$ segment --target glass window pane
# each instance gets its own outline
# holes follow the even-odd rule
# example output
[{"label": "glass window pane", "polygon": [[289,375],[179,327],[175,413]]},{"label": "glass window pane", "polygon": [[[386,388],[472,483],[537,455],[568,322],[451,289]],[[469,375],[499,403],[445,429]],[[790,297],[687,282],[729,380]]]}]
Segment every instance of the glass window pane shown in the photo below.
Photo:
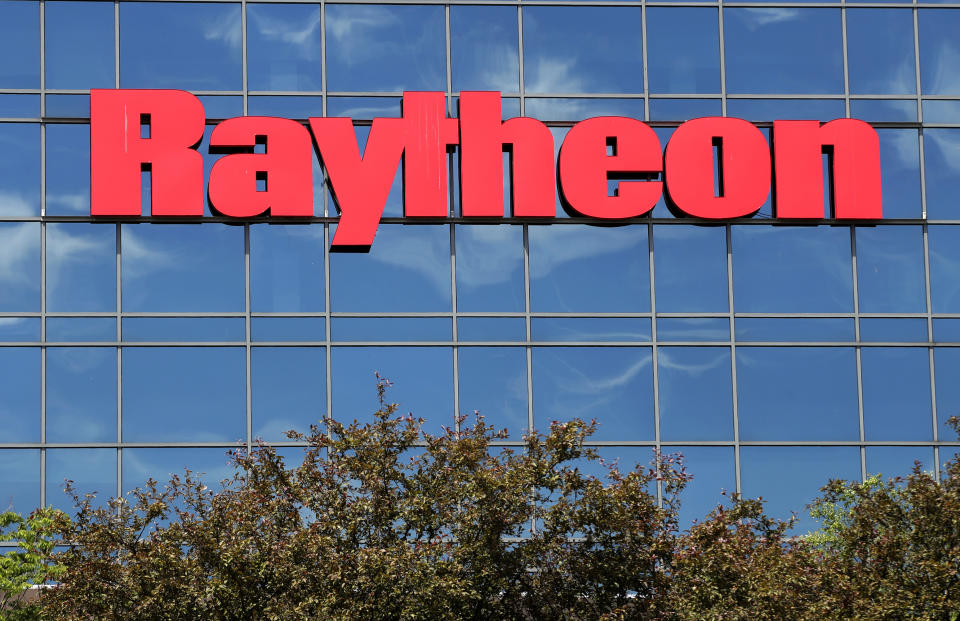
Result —
[{"label": "glass window pane", "polygon": [[291,430],[308,433],[310,424],[321,424],[326,410],[326,348],[290,347],[254,347],[252,351],[252,401],[253,435],[268,442],[288,440],[284,432]]},{"label": "glass window pane", "polygon": [[238,90],[242,88],[241,48],[242,38],[240,5],[221,3],[186,3],[122,2],[119,15],[120,33],[121,86],[125,88],[177,88],[191,90]]},{"label": "glass window pane", "polygon": [[39,223],[32,222],[14,223],[0,223],[0,290],[4,291],[0,298],[0,312],[40,312],[40,237],[41,231]]},{"label": "glass window pane", "polygon": [[843,81],[841,15],[839,10],[802,8],[724,8],[726,87],[731,93],[843,93]]},{"label": "glass window pane", "polygon": [[40,449],[0,449],[0,472],[4,473],[0,480],[0,512],[13,511],[22,515],[27,515],[40,505]]},{"label": "glass window pane", "polygon": [[643,93],[642,14],[639,7],[527,7],[523,9],[524,72],[525,92],[530,93]]},{"label": "glass window pane", "polygon": [[928,227],[928,233],[930,272],[931,301],[933,313],[960,313],[960,228],[945,225]]},{"label": "glass window pane", "polygon": [[650,120],[669,121],[684,121],[696,118],[710,116],[721,116],[721,101],[717,99],[696,99],[654,98],[650,101]]},{"label": "glass window pane", "polygon": [[696,446],[685,446],[679,447],[672,446],[663,448],[664,453],[680,452],[687,469],[687,473],[693,476],[681,494],[681,505],[679,516],[681,530],[687,528],[695,520],[702,522],[708,513],[721,504],[728,505],[728,498],[721,493],[725,491],[730,494],[736,492],[736,483],[734,457],[734,449],[730,447]]},{"label": "glass window pane", "polygon": [[402,114],[400,97],[342,97],[330,96],[327,100],[327,117],[348,117],[357,120],[370,120],[381,117],[398,117]]},{"label": "glass window pane", "polygon": [[820,494],[819,490],[831,479],[839,478],[856,481],[860,481],[860,467],[859,450],[855,447],[758,447],[751,446],[741,448],[741,484],[744,497],[751,498],[761,497],[766,501],[765,508],[768,515],[785,520],[793,514],[799,518],[792,532],[801,535],[818,528],[819,524],[809,516],[806,506]]},{"label": "glass window pane", "polygon": [[345,341],[362,342],[381,341],[386,342],[449,341],[452,337],[452,323],[450,318],[405,318],[390,317],[368,318],[354,318],[338,317],[332,319],[331,335],[333,341]]},{"label": "glass window pane", "polygon": [[647,9],[647,50],[649,71],[649,91],[657,93],[720,93],[719,39],[717,8],[680,8],[652,7]]},{"label": "glass window pane", "polygon": [[394,383],[387,393],[386,403],[399,403],[398,415],[409,413],[425,420],[423,430],[437,435],[442,432],[442,426],[452,427],[454,422],[452,349],[448,347],[334,347],[332,353],[333,417],[345,424],[352,420],[371,421],[378,407],[375,372]]},{"label": "glass window pane", "polygon": [[444,9],[440,6],[410,6],[334,4],[326,7],[326,50],[327,88],[332,91],[363,91],[446,90],[446,78]]},{"label": "glass window pane", "polygon": [[36,118],[40,116],[40,96],[31,94],[0,94],[0,117],[9,118]]},{"label": "glass window pane", "polygon": [[913,11],[909,9],[872,9],[850,10],[846,11],[847,47],[850,91],[854,93],[889,94],[915,94],[916,88],[913,18]]},{"label": "glass window pane", "polygon": [[322,91],[321,69],[322,53],[321,43],[322,9],[319,5],[299,4],[248,4],[247,9],[247,69],[248,89],[255,90],[303,91]]},{"label": "glass window pane", "polygon": [[131,317],[122,319],[122,337],[124,341],[157,342],[175,342],[179,341],[212,342],[245,341],[245,320],[240,317],[233,318]]},{"label": "glass window pane", "polygon": [[954,100],[927,100],[922,103],[923,111],[923,118],[925,123],[942,123],[953,124],[960,115],[960,101]]},{"label": "glass window pane", "polygon": [[729,320],[725,318],[657,318],[657,331],[658,341],[726,341],[730,340]]},{"label": "glass window pane", "polygon": [[251,308],[256,312],[322,312],[325,308],[324,275],[324,237],[323,224],[297,226],[287,225],[255,225],[250,227]]},{"label": "glass window pane", "polygon": [[201,347],[128,347],[123,349],[123,441],[146,442],[174,441],[233,442],[245,439],[245,354],[243,348]]},{"label": "glass window pane", "polygon": [[[402,166],[401,162],[397,162],[397,169],[384,206],[382,217],[404,217],[403,198]],[[354,126],[359,152],[364,153],[371,126]],[[327,195],[328,211],[331,216],[338,215],[340,210],[335,197],[327,187]],[[381,237],[386,226],[381,224],[377,231],[377,240]],[[330,228],[331,239],[336,229],[335,225]],[[334,116],[329,109],[328,116]]]},{"label": "glass window pane", "polygon": [[735,310],[742,312],[853,312],[851,255],[849,229],[840,227],[800,227],[732,226],[734,294]]},{"label": "glass window pane", "polygon": [[47,215],[90,215],[90,158],[89,125],[69,124],[48,124],[46,128],[46,203],[45,207]]},{"label": "glass window pane", "polygon": [[658,312],[727,312],[729,308],[726,257],[726,232],[724,227],[689,226],[683,225],[661,225],[653,227],[654,243],[654,263],[656,282],[656,303]]},{"label": "glass window pane", "polygon": [[[643,98],[584,98],[532,97],[528,95],[525,101],[525,116],[536,118],[545,122],[556,121],[578,121],[598,116],[623,116],[639,119],[645,118]],[[560,142],[556,142],[556,149],[560,148]]]},{"label": "glass window pane", "polygon": [[303,121],[309,118],[322,116],[323,106],[321,96],[303,96],[275,95],[273,96],[249,96],[248,101],[248,114],[260,116],[276,116],[294,119]]},{"label": "glass window pane", "polygon": [[0,317],[0,342],[40,342],[41,328],[40,318],[36,317]]},{"label": "glass window pane", "polygon": [[526,352],[524,348],[506,347],[460,347],[458,351],[459,391],[459,406],[461,414],[470,415],[462,425],[472,425],[476,422],[472,414],[475,410],[485,418],[485,422],[499,429],[507,429],[509,439],[518,440],[528,429],[528,410]]},{"label": "glass window pane", "polygon": [[922,471],[933,472],[934,456],[932,447],[910,446],[872,446],[866,448],[866,464],[868,476],[874,474],[879,474],[885,479],[899,476],[905,477],[912,473],[915,462],[920,461]]},{"label": "glass window pane", "polygon": [[114,87],[115,48],[114,33],[114,7],[105,2],[50,2],[45,4],[44,14],[45,28],[45,88],[81,89]]},{"label": "glass window pane", "polygon": [[62,311],[79,312],[83,311],[106,312],[116,311],[116,228],[114,224],[80,223],[59,223],[49,222],[46,227],[46,242],[47,264],[46,279],[48,311]]},{"label": "glass window pane", "polygon": [[508,318],[474,317],[461,317],[457,319],[458,335],[458,340],[462,342],[467,341],[526,341],[526,330],[525,321],[522,317]]},{"label": "glass window pane", "polygon": [[654,422],[651,349],[644,347],[536,347],[532,354],[534,417],[535,428],[547,430],[551,421],[578,418],[588,421],[595,418],[601,424],[592,439],[641,441],[654,439]]},{"label": "glass window pane", "polygon": [[[330,253],[332,305],[334,311],[373,312],[452,311],[451,293],[450,230],[447,225],[426,225],[408,226],[391,224],[380,226],[369,253]],[[360,288],[356,283],[365,283]]]},{"label": "glass window pane", "polygon": [[95,504],[105,504],[107,500],[117,496],[117,450],[112,448],[87,449],[48,449],[46,453],[46,498],[47,504],[71,514],[75,512],[74,501],[64,491],[65,480],[71,480],[76,493],[81,496],[88,493],[96,494]]},{"label": "glass window pane", "polygon": [[[40,442],[41,398],[41,374],[40,349],[33,347],[2,347],[0,351],[0,368],[4,369],[4,383],[3,398],[0,402],[0,429],[3,429],[3,436],[0,440],[0,444],[10,442]],[[4,501],[0,495],[0,504]]]},{"label": "glass window pane", "polygon": [[452,6],[450,12],[452,83],[454,93],[463,90],[495,90],[505,92],[517,92],[519,87],[518,23],[516,8],[510,6]]},{"label": "glass window pane", "polygon": [[929,95],[960,94],[960,64],[956,61],[960,54],[960,42],[955,34],[960,30],[960,12],[952,9],[927,9],[918,11],[919,15],[918,20],[922,93]]},{"label": "glass window pane", "polygon": [[888,218],[920,218],[922,214],[919,150],[919,135],[916,129],[888,129],[883,128],[876,130],[879,136],[882,173],[882,185],[883,217]]},{"label": "glass window pane", "polygon": [[830,342],[855,340],[855,327],[853,319],[843,318],[770,318],[745,317],[735,319],[735,335],[737,340],[743,342]]},{"label": "glass window pane", "polygon": [[116,341],[117,324],[116,319],[112,317],[80,318],[70,317],[48,317],[46,321],[46,336],[48,342],[77,342]]},{"label": "glass window pane", "polygon": [[0,65],[0,88],[40,88],[40,14],[39,3],[35,1],[13,1],[0,3],[0,58],[9,59],[16,59],[16,62],[6,62]]},{"label": "glass window pane", "polygon": [[662,440],[733,440],[732,381],[730,349],[726,347],[659,347],[658,352],[658,370],[660,413],[660,432]]},{"label": "glass window pane", "polygon": [[649,342],[651,338],[651,321],[646,318],[575,318],[540,317],[533,318],[531,323],[532,341],[602,342]]},{"label": "glass window pane", "polygon": [[326,332],[326,319],[322,317],[257,317],[252,319],[251,339],[255,341],[304,341],[309,342],[324,341]]},{"label": "glass window pane", "polygon": [[[844,100],[839,98],[835,99],[749,99],[730,98],[727,103],[727,116],[744,119],[755,122],[770,122],[774,120],[798,118],[827,121],[846,116]],[[764,132],[767,136],[769,142],[769,131],[764,127]]]},{"label": "glass window pane", "polygon": [[117,350],[113,348],[92,347],[76,348],[49,347],[47,351],[46,364],[46,439],[50,442],[112,442],[117,440]]},{"label": "glass window pane", "polygon": [[[936,406],[939,425],[938,430],[938,440],[954,441],[958,439],[958,435],[946,421],[951,417],[960,415],[960,382],[955,381],[960,375],[960,348],[946,347],[934,348],[934,365],[936,381]],[[940,457],[945,461],[944,454]]]},{"label": "glass window pane", "polygon": [[927,217],[931,219],[960,219],[960,210],[957,205],[957,199],[955,190],[956,180],[960,174],[960,129],[938,129],[924,129],[924,155]]},{"label": "glass window pane", "polygon": [[890,348],[864,347],[861,353],[865,439],[869,441],[898,440],[932,440],[932,425],[928,352],[926,348]]},{"label": "glass window pane", "polygon": [[506,311],[521,312],[525,309],[523,251],[523,227],[507,225],[490,226],[470,225],[456,225],[455,230],[456,242],[457,298],[458,311],[482,312],[487,311]]},{"label": "glass window pane", "polygon": [[550,226],[531,226],[529,230],[531,298],[531,310],[543,312],[648,312],[650,307],[647,225],[634,225],[618,227],[596,227],[584,225],[554,225]]},{"label": "glass window pane", "polygon": [[83,118],[89,118],[90,114],[89,95],[59,94],[49,94],[45,96],[46,104],[46,115],[50,117]]},{"label": "glass window pane", "polygon": [[877,227],[860,227],[856,229],[858,284],[860,300],[860,312],[872,313],[893,312],[926,312],[923,243],[921,227],[881,226]]},{"label": "glass window pane", "polygon": [[227,448],[125,448],[122,453],[123,493],[142,485],[151,477],[162,485],[170,480],[173,474],[183,477],[185,468],[189,468],[194,474],[199,476],[206,485],[214,489],[218,489],[218,483],[231,477],[235,471],[227,454]]},{"label": "glass window pane", "polygon": [[239,96],[207,95],[197,96],[203,104],[208,122],[212,119],[225,119],[243,115],[243,98]]},{"label": "glass window pane", "polygon": [[[869,122],[917,122],[917,100],[874,100],[870,99],[858,100],[851,100],[851,117],[865,120]],[[885,130],[880,130],[881,135]]]},{"label": "glass window pane", "polygon": [[960,342],[960,319],[933,319],[933,335],[935,340],[939,342]]},{"label": "glass window pane", "polygon": [[244,311],[244,297],[243,228],[219,225],[171,224],[158,225],[154,224],[137,225],[126,224],[121,226],[123,309],[128,312]]},{"label": "glass window pane", "polygon": [[866,342],[926,342],[928,339],[927,320],[922,318],[860,318],[860,340]]},{"label": "glass window pane", "polygon": [[40,150],[40,125],[32,123],[0,123],[0,216],[40,216],[40,167],[41,163]]},{"label": "glass window pane", "polygon": [[855,353],[852,348],[832,347],[737,347],[738,410],[741,440],[758,441],[857,440],[859,436],[859,420]]}]

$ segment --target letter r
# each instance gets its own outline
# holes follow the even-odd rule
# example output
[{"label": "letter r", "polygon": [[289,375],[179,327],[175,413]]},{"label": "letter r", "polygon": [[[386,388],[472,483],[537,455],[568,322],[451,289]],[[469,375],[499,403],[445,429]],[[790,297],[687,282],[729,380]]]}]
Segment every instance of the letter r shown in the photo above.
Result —
[{"label": "letter r", "polygon": [[[202,157],[196,149],[203,137],[205,118],[203,106],[197,97],[184,91],[174,90],[92,89],[90,98],[91,116],[91,216],[138,216],[142,214],[141,195],[141,172],[148,169],[152,175],[152,216],[202,216],[204,199]],[[143,127],[148,126],[149,136],[142,136]]]}]

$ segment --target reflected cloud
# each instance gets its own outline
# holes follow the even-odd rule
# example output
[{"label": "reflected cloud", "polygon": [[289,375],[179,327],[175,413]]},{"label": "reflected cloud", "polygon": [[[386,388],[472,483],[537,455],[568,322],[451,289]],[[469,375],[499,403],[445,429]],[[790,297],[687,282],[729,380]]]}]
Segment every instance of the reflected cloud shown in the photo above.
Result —
[{"label": "reflected cloud", "polygon": [[7,216],[34,216],[39,215],[39,210],[35,201],[31,201],[30,199],[19,193],[0,190],[0,212]]},{"label": "reflected cloud", "polygon": [[48,193],[46,197],[46,203],[48,207],[54,205],[64,207],[66,210],[88,215],[90,206],[89,201],[89,195],[79,194],[54,194]]},{"label": "reflected cloud", "polygon": [[[948,167],[955,171],[960,171],[960,131],[952,129],[939,129],[924,132],[925,146],[936,149],[939,157],[938,165]],[[928,159],[928,167],[930,163]]]},{"label": "reflected cloud", "polygon": [[755,30],[771,24],[779,23],[793,20],[800,15],[800,10],[795,8],[748,8],[740,10],[740,14],[745,17],[744,21],[748,29]]},{"label": "reflected cloud", "polygon": [[712,359],[698,363],[682,362],[679,358],[672,355],[667,348],[661,348],[658,352],[658,367],[665,369],[675,369],[694,376],[704,375],[711,370],[720,367],[725,367],[729,368],[730,364],[729,351],[725,348],[719,348]]},{"label": "reflected cloud", "polygon": [[925,87],[925,91],[931,93],[960,93],[960,54],[960,50],[952,42],[942,41],[933,55],[936,68],[932,76],[931,84]]},{"label": "reflected cloud", "polygon": [[39,290],[39,277],[40,227],[35,223],[12,223],[0,225],[0,285],[10,286],[14,285],[21,286],[34,290]]},{"label": "reflected cloud", "polygon": [[242,45],[242,28],[241,13],[238,7],[229,7],[230,10],[221,13],[219,17],[210,21],[204,28],[203,36],[206,40],[213,41],[222,41],[231,47],[238,48]]},{"label": "reflected cloud", "polygon": [[336,44],[342,48],[341,60],[349,64],[356,64],[378,55],[389,46],[397,46],[397,41],[391,43],[389,38],[381,36],[377,31],[400,27],[400,21],[394,13],[381,7],[358,5],[343,5],[340,11],[328,11],[326,18],[326,30],[328,37],[333,39]]},{"label": "reflected cloud", "polygon": [[381,226],[381,232],[377,234],[369,255],[370,259],[383,264],[417,272],[436,289],[445,295],[450,291],[451,280],[450,275],[450,251],[447,238],[436,235],[416,235],[411,231],[399,231],[393,235],[393,229],[383,230],[388,227]]},{"label": "reflected cloud", "polygon": [[[636,229],[632,227],[604,228],[570,225],[554,226],[548,231],[544,229],[531,230],[531,259],[530,264],[531,278],[544,278],[556,269],[569,262],[620,252],[637,245],[643,240],[640,236],[628,234]],[[645,243],[642,252],[646,254]],[[642,231],[646,232],[646,228],[642,227]]]},{"label": "reflected cloud", "polygon": [[588,90],[578,72],[575,71],[577,63],[576,58],[558,58],[539,58],[530,73],[534,76],[533,80],[526,80],[525,91],[533,93],[569,93],[584,92]]},{"label": "reflected cloud", "polygon": [[123,264],[124,276],[132,278],[140,277],[159,270],[178,264],[175,256],[161,244],[157,244],[151,241],[131,227],[126,227],[123,232],[122,242],[124,259]]},{"label": "reflected cloud", "polygon": [[294,21],[273,18],[260,11],[252,11],[248,9],[248,18],[260,34],[266,38],[276,40],[302,47],[306,59],[314,59],[314,51],[318,53],[319,47],[304,46],[305,44],[312,41],[318,44],[321,38],[318,30],[322,23],[322,12],[320,8],[316,8],[305,20]]},{"label": "reflected cloud", "polygon": [[499,226],[476,226],[456,227],[456,242],[458,250],[457,263],[457,275],[458,285],[473,287],[492,285],[512,281],[516,272],[523,270],[521,237],[512,231],[505,231]]}]

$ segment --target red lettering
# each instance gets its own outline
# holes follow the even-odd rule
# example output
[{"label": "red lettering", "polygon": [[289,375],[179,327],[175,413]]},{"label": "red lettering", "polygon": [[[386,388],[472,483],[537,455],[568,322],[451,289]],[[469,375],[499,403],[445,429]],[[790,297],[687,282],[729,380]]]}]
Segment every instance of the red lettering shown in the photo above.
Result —
[{"label": "red lettering", "polygon": [[458,121],[445,115],[445,95],[438,92],[405,92],[403,96],[404,145],[403,164],[404,194],[404,215],[410,217],[447,217],[449,213],[449,200],[447,188],[447,146],[457,144],[459,136]]},{"label": "red lettering", "polygon": [[461,211],[464,217],[501,217],[505,216],[502,153],[509,152],[512,175],[512,215],[516,217],[552,217],[556,216],[555,195],[556,191],[553,136],[548,127],[537,119],[522,117],[501,122],[501,98],[498,92],[465,91],[460,94],[459,106],[461,151],[460,156]]},{"label": "red lettering", "polygon": [[91,216],[142,216],[141,193],[141,172],[146,170],[151,172],[151,213],[155,216],[203,216],[203,198],[202,157],[196,149],[203,137],[205,118],[203,106],[198,98],[182,90],[134,90],[92,89],[90,97],[91,119]]},{"label": "red lettering", "polygon": [[882,194],[878,132],[865,122],[853,119],[837,119],[822,125],[817,121],[775,121],[773,133],[775,172],[775,202],[776,216],[783,218],[825,218],[824,189],[822,169],[822,153],[829,154],[832,167],[833,203],[834,218],[841,219],[873,219],[882,217]]},{"label": "red lettering", "polygon": [[352,120],[348,118],[310,118],[309,123],[316,141],[317,151],[329,177],[332,193],[341,215],[330,247],[342,249],[367,249],[372,243],[403,151],[403,120],[379,118],[373,121],[362,158]]},{"label": "red lettering", "polygon": [[[561,147],[558,166],[563,200],[570,208],[582,215],[602,219],[621,219],[642,215],[653,208],[662,193],[662,183],[658,180],[644,180],[661,172],[663,163],[659,140],[652,129],[640,121],[623,117],[596,117],[579,122],[570,129]],[[619,181],[611,196],[608,189],[610,181]]]},{"label": "red lettering", "polygon": [[[210,143],[211,152],[217,149],[253,149],[259,140],[264,142],[265,153],[231,153],[218,159],[211,170],[208,191],[208,197],[212,207],[224,215],[234,217],[253,217],[269,211],[272,216],[308,217],[313,215],[312,158],[311,138],[305,127],[294,120],[269,117],[238,117],[221,122],[211,134]],[[266,186],[258,192],[258,181]]]},{"label": "red lettering", "polygon": [[[665,178],[669,201],[680,211],[690,216],[707,219],[725,219],[746,216],[756,212],[767,199],[770,189],[770,153],[768,144],[762,132],[749,122],[735,118],[707,117],[690,120],[678,127],[669,140],[665,155]],[[717,159],[718,165],[719,191],[714,188],[714,148],[719,151]]]}]

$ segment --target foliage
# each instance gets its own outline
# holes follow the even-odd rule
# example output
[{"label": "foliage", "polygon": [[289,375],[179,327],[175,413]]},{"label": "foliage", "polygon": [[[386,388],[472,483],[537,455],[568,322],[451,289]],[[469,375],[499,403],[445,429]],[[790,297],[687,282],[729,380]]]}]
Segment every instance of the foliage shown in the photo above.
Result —
[{"label": "foliage", "polygon": [[[295,619],[594,618],[627,605],[637,614],[649,616],[668,588],[673,539],[677,531],[676,500],[688,477],[673,458],[623,472],[610,463],[606,481],[585,474],[579,466],[599,458],[582,444],[595,426],[579,421],[552,424],[549,434],[529,434],[522,447],[495,450],[490,441],[503,436],[483,422],[435,437],[420,432],[420,420],[396,414],[396,406],[384,402],[385,382],[379,384],[381,407],[370,424],[330,422],[328,434],[315,427],[307,435],[291,435],[310,444],[302,464],[289,469],[269,446],[233,452],[239,472],[216,494],[189,472],[161,488],[156,482],[100,509],[82,497],[76,520],[60,522],[62,537],[74,545],[58,557],[67,569],[61,586],[44,595],[45,608],[57,619]],[[658,483],[666,502],[658,505]]]},{"label": "foliage", "polygon": [[[690,478],[678,457],[656,455],[651,465],[622,470],[583,446],[596,425],[577,420],[552,424],[547,434],[531,433],[519,446],[497,447],[492,442],[505,436],[480,419],[434,437],[421,431],[421,422],[385,401],[386,381],[379,382],[380,407],[369,424],[329,422],[326,428],[290,436],[307,444],[303,463],[291,468],[268,445],[232,452],[237,474],[215,492],[188,471],[162,486],[155,481],[101,508],[88,496],[79,499],[77,517],[55,516],[55,527],[69,549],[55,557],[65,567],[59,586],[42,594],[44,612],[55,619],[197,619],[201,620],[372,619],[637,619],[655,621],[729,620],[938,619],[957,621],[960,598],[960,458],[948,463],[940,480],[918,469],[904,481],[830,482],[812,508],[823,527],[807,538],[790,535],[794,522],[767,517],[761,500],[736,496],[685,531],[678,527],[679,496]],[[590,462],[601,464],[602,478],[585,474]]]},{"label": "foliage", "polygon": [[[955,455],[944,467],[939,480],[916,464],[907,479],[892,479],[885,482],[874,479],[862,483],[833,481],[824,488],[824,495],[813,504],[814,514],[829,516],[825,535],[813,540],[823,546],[837,565],[837,579],[848,585],[846,602],[837,597],[832,605],[841,618],[873,619],[940,619],[954,621],[960,617],[960,456]],[[949,421],[960,433],[960,419],[953,417]]]},{"label": "foliage", "polygon": [[36,511],[25,518],[13,512],[0,513],[0,542],[16,542],[18,547],[0,555],[0,619],[11,620],[40,619],[40,605],[25,600],[26,593],[31,585],[41,584],[49,579],[55,579],[63,569],[49,563],[54,547],[54,520],[64,515],[51,507]]}]

